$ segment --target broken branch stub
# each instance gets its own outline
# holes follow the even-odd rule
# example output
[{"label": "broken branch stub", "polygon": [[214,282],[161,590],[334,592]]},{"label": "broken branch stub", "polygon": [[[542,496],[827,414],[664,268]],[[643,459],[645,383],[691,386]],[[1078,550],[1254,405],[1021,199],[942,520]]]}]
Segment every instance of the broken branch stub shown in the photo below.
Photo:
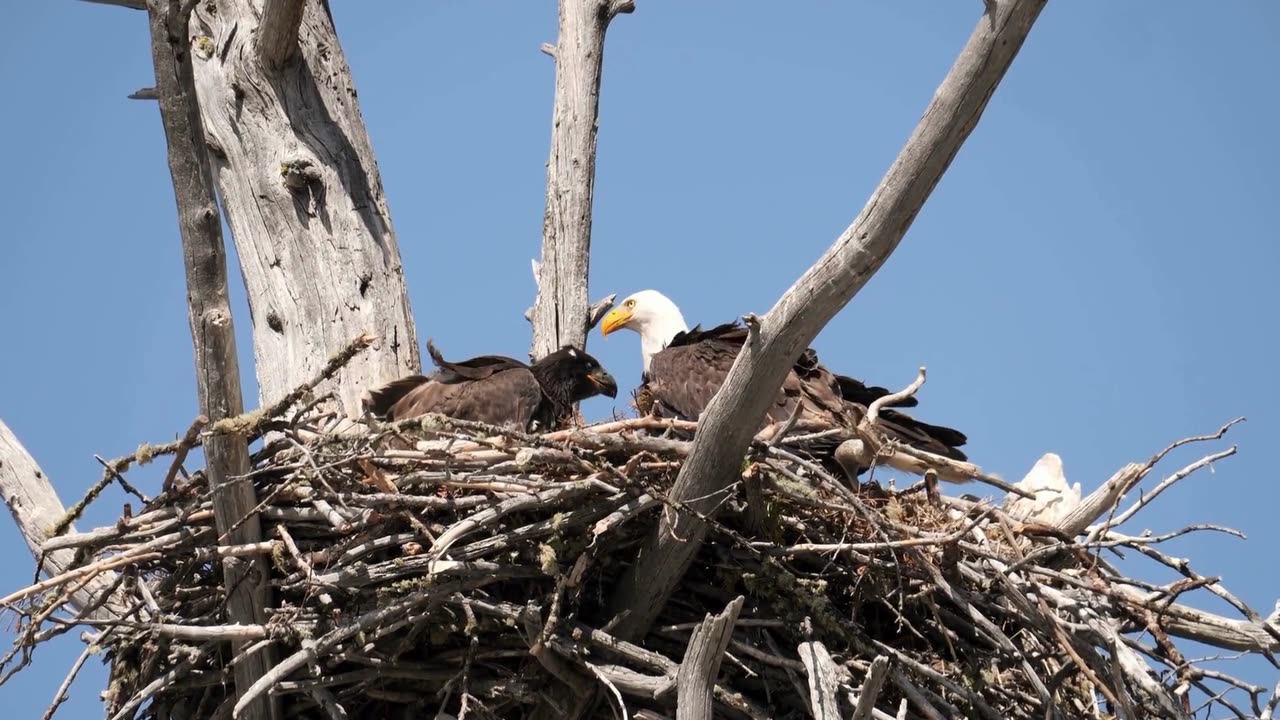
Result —
[{"label": "broken branch stub", "polygon": [[558,43],[550,53],[555,61],[555,85],[550,157],[548,164],[541,263],[535,263],[536,295],[530,318],[533,325],[531,357],[536,360],[568,344],[584,349],[591,322],[588,287],[600,90],[606,30],[615,15],[634,11],[634,2],[614,0],[559,0]]}]

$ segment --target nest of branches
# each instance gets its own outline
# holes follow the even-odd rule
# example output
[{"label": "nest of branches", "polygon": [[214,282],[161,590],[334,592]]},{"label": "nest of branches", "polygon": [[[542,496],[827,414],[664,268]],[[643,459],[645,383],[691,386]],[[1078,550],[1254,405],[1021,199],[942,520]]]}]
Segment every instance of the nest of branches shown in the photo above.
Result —
[{"label": "nest of branches", "polygon": [[[262,541],[241,545],[220,544],[207,477],[182,470],[182,458],[201,435],[107,465],[106,481],[121,482],[129,462],[166,451],[176,454],[165,491],[110,527],[54,537],[45,551],[76,549],[73,567],[0,600],[19,620],[17,643],[5,661],[20,668],[44,639],[86,625],[85,639],[109,661],[108,718],[227,718],[269,693],[291,718],[676,717],[753,718],[1013,718],[1190,717],[1195,696],[1249,718],[1262,713],[1263,690],[1188,661],[1171,636],[1196,637],[1197,612],[1176,603],[1185,592],[1206,588],[1231,600],[1265,634],[1276,630],[1215,584],[1155,549],[1163,537],[1123,535],[1113,527],[1149,502],[1120,513],[1117,503],[1164,455],[1123,469],[1076,510],[1048,525],[1012,515],[987,500],[944,496],[928,481],[900,490],[867,476],[857,487],[827,471],[808,451],[832,433],[793,430],[751,444],[739,483],[725,491],[701,549],[659,618],[643,637],[615,637],[620,581],[665,517],[689,510],[668,495],[690,446],[690,424],[639,417],[535,437],[433,416],[396,424],[346,426],[298,414],[254,417],[274,431],[251,460]],[[224,569],[228,562],[248,563],[269,578],[270,600],[259,625],[229,624]],[[1162,586],[1127,577],[1109,562],[1110,552],[1124,547],[1169,563],[1183,580]],[[232,669],[238,655],[273,652],[273,669],[237,700]]]}]

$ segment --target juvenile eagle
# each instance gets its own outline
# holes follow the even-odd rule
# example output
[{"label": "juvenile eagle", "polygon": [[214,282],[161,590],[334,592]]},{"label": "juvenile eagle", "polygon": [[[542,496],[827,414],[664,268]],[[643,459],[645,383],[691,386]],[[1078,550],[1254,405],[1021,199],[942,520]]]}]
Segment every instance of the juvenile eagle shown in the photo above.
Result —
[{"label": "juvenile eagle", "polygon": [[[600,326],[603,336],[624,328],[640,334],[643,366],[642,383],[636,394],[642,411],[696,421],[723,382],[749,332],[746,327],[730,322],[705,331],[697,327],[689,330],[677,305],[656,290],[644,290],[631,295],[604,317]],[[816,352],[809,347],[795,361],[767,412],[761,427],[787,420],[799,404],[799,419],[852,428],[861,420],[869,403],[890,393],[883,387],[869,386],[853,378],[832,373],[818,361]],[[964,434],[954,429],[924,423],[898,411],[882,409],[878,422],[887,434],[910,446],[957,460],[966,460],[965,454],[957,448],[968,441]],[[918,402],[910,397],[890,407],[914,407]]]},{"label": "juvenile eagle", "polygon": [[570,421],[575,403],[599,394],[616,397],[617,387],[615,380],[591,355],[570,346],[565,346],[530,365],[505,356],[485,355],[458,362],[447,362],[429,340],[428,352],[437,369],[427,376],[415,375],[399,379],[371,392],[364,402],[365,410],[390,422],[431,413],[531,432],[550,431]]}]

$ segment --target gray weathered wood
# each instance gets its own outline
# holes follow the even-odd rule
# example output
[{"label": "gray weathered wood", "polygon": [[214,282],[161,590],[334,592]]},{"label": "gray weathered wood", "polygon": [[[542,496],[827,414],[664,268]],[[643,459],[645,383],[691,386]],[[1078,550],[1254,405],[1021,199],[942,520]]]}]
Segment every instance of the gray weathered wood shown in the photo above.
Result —
[{"label": "gray weathered wood", "polygon": [[806,670],[810,700],[810,710],[814,720],[841,720],[837,695],[839,684],[839,670],[830,654],[822,642],[802,642],[798,647],[798,654]]},{"label": "gray weathered wood", "polygon": [[875,702],[888,675],[889,658],[883,655],[877,657],[871,664],[860,690],[855,708],[850,720],[870,720],[875,710]]},{"label": "gray weathered wood", "polygon": [[[364,391],[420,370],[419,348],[404,281],[400,254],[374,155],[357,102],[355,87],[325,2],[305,1],[295,32],[289,12],[298,8],[288,0],[269,1],[261,21],[278,29],[260,27],[260,0],[221,0],[216,5],[198,2],[192,21],[192,53],[197,91],[216,181],[239,257],[251,309],[256,367],[262,405],[275,400],[312,377],[353,338],[365,333],[380,337],[380,346],[357,357],[316,393],[335,391],[348,415],[359,415]],[[272,56],[287,44],[291,61],[273,68],[261,62],[259,46]]]},{"label": "gray weathered wood", "polygon": [[734,627],[744,602],[744,596],[738,596],[720,614],[713,616],[708,613],[704,620],[693,632],[677,674],[677,709],[676,720],[711,720],[713,716],[713,694],[717,675],[726,650],[732,637]]},{"label": "gray weathered wood", "polygon": [[[193,340],[200,412],[214,422],[243,413],[243,402],[233,324],[228,295],[225,249],[195,90],[189,32],[189,0],[150,0],[149,11],[152,50],[158,97],[178,215],[187,284],[189,318]],[[222,545],[237,545],[260,542],[261,534],[255,492],[247,476],[249,465],[246,437],[230,433],[207,437],[203,445],[212,492],[215,521]],[[271,606],[269,590],[270,569],[264,557],[223,558],[224,581],[227,588],[227,613],[233,623],[258,625],[267,622],[265,608]],[[271,648],[250,655],[234,667],[237,693],[242,693],[275,664]],[[248,717],[259,719],[280,717],[279,701],[264,699],[256,703]]]},{"label": "gray weathered wood", "polygon": [[[49,479],[4,422],[0,420],[0,495],[8,507],[33,556],[39,561],[42,557],[41,545],[50,539],[49,531],[67,514]],[[105,573],[90,581],[85,589],[72,596],[78,610],[91,606],[95,599],[110,591],[114,573]],[[43,571],[46,576],[52,577],[69,570],[76,554],[76,549],[68,548],[43,553]],[[109,620],[119,618],[125,609],[120,603],[110,600],[89,616],[95,620]],[[75,533],[73,525],[66,532]]]},{"label": "gray weathered wood", "polygon": [[298,36],[305,0],[264,0],[261,20],[257,32],[256,47],[260,61],[268,68],[276,70],[297,52]]},{"label": "gray weathered wood", "polygon": [[535,265],[537,293],[530,317],[534,329],[530,356],[536,360],[568,343],[584,349],[590,321],[588,281],[600,85],[605,36],[609,23],[617,14],[633,12],[634,0],[559,0],[559,40],[554,50],[546,49],[556,62],[554,103],[541,262]]},{"label": "gray weathered wood", "polygon": [[[1047,0],[986,0],[986,11],[906,144],[855,221],[763,317],[735,361],[728,376],[702,416],[690,456],[682,468],[670,496],[701,514],[711,512],[722,503],[724,491],[739,474],[741,456],[792,362],[888,259],[978,120]],[[706,532],[706,523],[690,512],[667,513],[615,590],[613,610],[624,614],[614,633],[630,641],[644,635],[696,553]]]}]

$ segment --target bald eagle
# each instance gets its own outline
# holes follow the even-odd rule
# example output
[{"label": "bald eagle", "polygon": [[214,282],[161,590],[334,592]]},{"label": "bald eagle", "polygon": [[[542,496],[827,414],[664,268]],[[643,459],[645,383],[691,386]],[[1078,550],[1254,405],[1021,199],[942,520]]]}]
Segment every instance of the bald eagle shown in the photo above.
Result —
[{"label": "bald eagle", "polygon": [[371,392],[364,402],[365,410],[377,417],[392,421],[433,413],[530,432],[550,431],[570,421],[575,403],[599,394],[616,397],[617,387],[615,380],[592,355],[568,345],[529,365],[509,357],[488,355],[457,362],[446,362],[432,342],[428,341],[428,352],[437,369],[427,376],[415,375],[397,380]]},{"label": "bald eagle", "polygon": [[[601,333],[606,336],[619,329],[629,329],[640,335],[643,366],[641,386],[637,389],[637,405],[644,412],[696,421],[723,382],[749,332],[735,321],[703,331],[699,326],[689,330],[679,309],[671,300],[655,290],[644,290],[629,297],[602,318]],[[821,364],[814,349],[808,348],[795,360],[761,425],[787,421],[799,406],[798,419],[852,428],[863,418],[868,404],[891,393],[885,388],[867,385],[854,378],[834,374]],[[890,436],[919,449],[963,461],[967,456],[957,448],[968,442],[964,434],[956,430],[921,422],[901,412],[885,409],[880,412],[880,425]],[[893,403],[889,407],[915,407],[917,400],[910,398]]]}]

